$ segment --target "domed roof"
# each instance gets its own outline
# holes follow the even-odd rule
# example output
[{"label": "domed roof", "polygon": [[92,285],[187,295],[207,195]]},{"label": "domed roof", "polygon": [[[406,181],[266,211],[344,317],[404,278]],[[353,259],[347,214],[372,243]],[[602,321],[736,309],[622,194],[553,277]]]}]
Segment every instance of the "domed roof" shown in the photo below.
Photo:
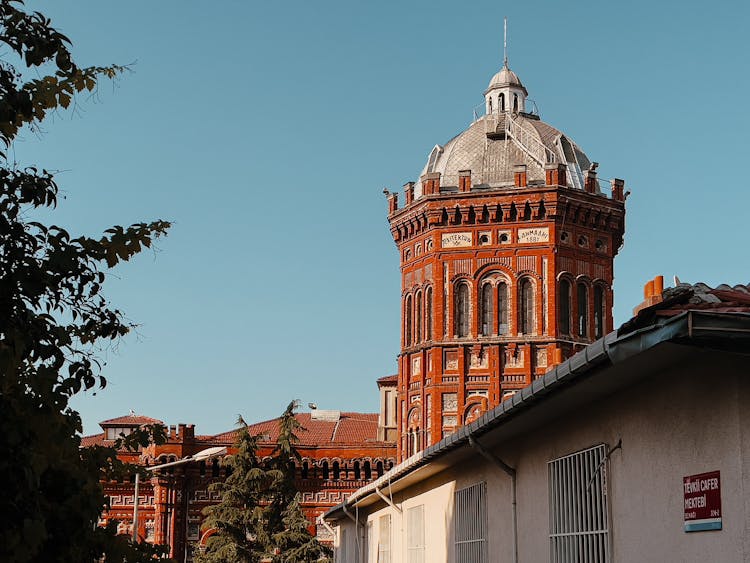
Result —
[{"label": "domed roof", "polygon": [[[475,121],[464,131],[442,146],[435,145],[421,174],[441,173],[441,187],[458,186],[459,171],[471,170],[473,186],[496,187],[513,186],[514,165],[526,164],[529,184],[545,184],[544,164],[556,162],[567,164],[569,185],[580,188],[582,184],[582,171],[587,170],[591,164],[585,153],[571,140],[560,131],[540,120],[537,116],[523,113],[501,112],[484,116]],[[421,195],[421,183],[417,183],[415,196]]]},{"label": "domed roof", "polygon": [[488,90],[498,87],[511,85],[523,88],[523,85],[517,75],[505,65],[504,65],[500,71],[493,76],[488,86]]}]

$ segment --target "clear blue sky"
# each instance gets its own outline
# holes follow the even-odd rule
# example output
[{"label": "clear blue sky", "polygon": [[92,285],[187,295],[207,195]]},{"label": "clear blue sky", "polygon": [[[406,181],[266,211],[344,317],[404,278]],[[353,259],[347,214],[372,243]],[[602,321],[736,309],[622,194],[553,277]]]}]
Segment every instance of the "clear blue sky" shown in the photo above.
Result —
[{"label": "clear blue sky", "polygon": [[748,150],[750,75],[747,71],[749,10],[743,2],[392,2],[323,1],[249,2],[30,0],[29,8],[42,10],[72,39],[79,64],[136,63],[114,86],[103,82],[96,97],[80,96],[76,113],[63,112],[45,123],[42,137],[27,133],[13,147],[18,161],[61,171],[58,179],[66,197],[52,218],[75,233],[97,234],[109,226],[159,218],[175,221],[168,239],[117,271],[108,286],[108,297],[141,328],[105,354],[108,388],[76,399],[87,433],[98,431],[98,421],[134,410],[172,423],[194,422],[200,434],[229,430],[239,412],[250,421],[277,416],[292,397],[315,402],[322,408],[367,411],[377,410],[376,377],[395,373],[399,339],[399,260],[388,229],[383,188],[397,189],[419,175],[430,148],[466,128],[488,82],[502,62],[502,16],[509,16],[510,67],[520,75],[544,120],[569,134],[600,166],[601,177],[623,177],[632,193],[627,205],[626,242],[616,261],[615,320],[622,324],[642,297],[642,284],[656,274],[712,284],[750,282],[747,219],[750,197]]}]

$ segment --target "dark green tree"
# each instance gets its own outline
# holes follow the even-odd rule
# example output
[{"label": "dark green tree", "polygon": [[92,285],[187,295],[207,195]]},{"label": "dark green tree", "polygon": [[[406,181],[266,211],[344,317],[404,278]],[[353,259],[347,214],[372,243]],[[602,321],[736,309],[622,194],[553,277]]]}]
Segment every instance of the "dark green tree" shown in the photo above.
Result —
[{"label": "dark green tree", "polygon": [[216,482],[210,486],[211,491],[219,493],[222,499],[219,504],[205,508],[206,519],[203,526],[216,530],[214,534],[208,538],[205,552],[196,555],[196,563],[255,563],[260,561],[266,552],[267,536],[263,532],[263,510],[261,504],[264,492],[268,486],[268,476],[257,457],[258,437],[250,434],[246,425],[240,417],[240,427],[235,444],[237,452],[225,460],[232,472],[223,482]]},{"label": "dark green tree", "polygon": [[[108,561],[149,561],[155,552],[148,545],[133,545],[124,537],[116,537],[113,528],[97,528],[96,523],[107,503],[99,479],[126,471],[111,447],[80,450],[81,418],[68,402],[75,393],[106,384],[97,354],[102,344],[123,337],[131,328],[120,311],[110,306],[101,291],[107,269],[131,258],[168,229],[169,223],[162,221],[108,229],[101,237],[74,236],[61,227],[30,220],[35,210],[56,207],[58,187],[52,173],[35,167],[19,168],[8,160],[6,151],[23,128],[34,130],[50,111],[68,107],[77,93],[94,91],[100,79],[113,79],[125,69],[118,66],[79,68],[72,60],[69,40],[50,25],[51,21],[39,12],[26,13],[22,1],[0,0],[0,40],[4,45],[0,59],[0,482],[3,488],[0,509],[4,522],[0,529],[0,562],[92,562],[106,554]],[[115,445],[119,447],[135,447],[149,439],[148,432],[140,432]],[[147,429],[160,434],[160,428]]]},{"label": "dark green tree", "polygon": [[252,436],[241,417],[237,443],[238,453],[229,459],[231,474],[225,481],[212,485],[213,491],[221,493],[222,500],[219,504],[206,509],[207,519],[203,526],[215,529],[216,533],[208,539],[205,551],[195,560],[199,563],[254,563],[261,561],[286,562],[290,563],[316,561],[329,555],[329,550],[320,544],[308,530],[309,524],[301,508],[295,482],[295,461],[301,460],[296,445],[299,441],[297,434],[301,427],[295,416],[297,401],[292,401],[279,419],[279,433],[270,456],[262,461],[258,456],[259,436]]}]

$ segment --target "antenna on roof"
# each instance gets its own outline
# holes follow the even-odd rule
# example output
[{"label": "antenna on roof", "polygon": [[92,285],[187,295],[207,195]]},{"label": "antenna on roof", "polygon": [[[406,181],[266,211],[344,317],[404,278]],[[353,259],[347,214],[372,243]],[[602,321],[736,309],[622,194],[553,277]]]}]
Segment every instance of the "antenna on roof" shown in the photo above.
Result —
[{"label": "antenna on roof", "polygon": [[508,67],[507,47],[507,16],[505,16],[504,19],[504,32],[503,53],[504,57],[503,60],[503,65],[504,67]]}]

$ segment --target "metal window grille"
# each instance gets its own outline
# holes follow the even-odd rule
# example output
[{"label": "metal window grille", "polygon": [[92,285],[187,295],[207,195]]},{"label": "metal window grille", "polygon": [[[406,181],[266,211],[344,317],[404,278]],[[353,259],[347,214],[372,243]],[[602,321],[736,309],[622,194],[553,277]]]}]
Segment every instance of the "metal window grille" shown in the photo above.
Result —
[{"label": "metal window grille", "polygon": [[378,563],[391,563],[391,515],[384,515],[379,518],[379,531],[378,554]]},{"label": "metal window grille", "polygon": [[425,540],[424,517],[424,505],[420,505],[407,510],[407,563],[425,563]]},{"label": "metal window grille", "polygon": [[583,561],[593,563],[605,563],[609,561],[609,523],[607,502],[606,465],[607,447],[602,444],[549,462],[550,548],[550,563],[566,563],[574,561]]},{"label": "metal window grille", "polygon": [[459,490],[455,492],[454,514],[455,518],[455,563],[488,563],[487,534],[487,516],[486,483],[482,482],[464,489]]}]

